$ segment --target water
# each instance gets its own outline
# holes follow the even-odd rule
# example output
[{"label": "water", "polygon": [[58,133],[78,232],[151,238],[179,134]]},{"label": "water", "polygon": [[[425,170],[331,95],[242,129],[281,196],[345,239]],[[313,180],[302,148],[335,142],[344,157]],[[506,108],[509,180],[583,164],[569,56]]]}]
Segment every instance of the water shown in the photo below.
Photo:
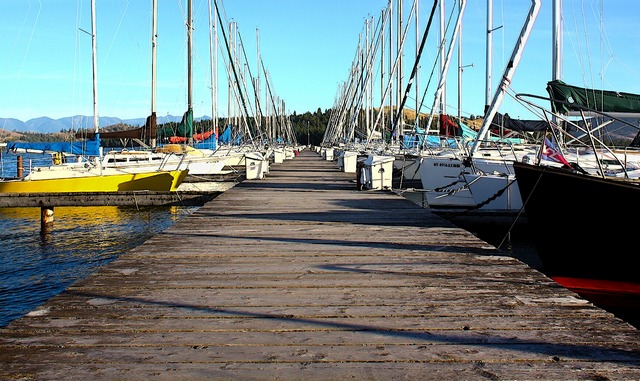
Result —
[{"label": "water", "polygon": [[56,207],[52,226],[44,232],[40,230],[40,208],[0,208],[0,328],[31,311],[78,280],[82,279],[127,251],[141,244],[146,240],[164,230],[181,218],[193,212],[198,207],[153,207],[144,208],[107,206],[103,207]]},{"label": "water", "polygon": [[41,166],[48,166],[52,164],[52,158],[50,154],[28,153],[16,154],[9,152],[0,151],[0,179],[16,177],[17,175],[17,157],[20,156],[23,158],[23,166],[25,174],[30,171],[30,167]]},{"label": "water", "polygon": [[[82,279],[127,251],[141,244],[151,237],[166,229],[181,218],[195,211],[198,207],[148,207],[144,208],[106,206],[102,207],[55,207],[53,224],[43,231],[40,226],[40,208],[0,208],[0,328],[28,313],[78,280]],[[15,177],[17,172],[17,155],[3,151],[0,155],[0,178]],[[24,160],[23,164],[26,172],[32,166],[51,165],[50,154],[20,154]]]}]

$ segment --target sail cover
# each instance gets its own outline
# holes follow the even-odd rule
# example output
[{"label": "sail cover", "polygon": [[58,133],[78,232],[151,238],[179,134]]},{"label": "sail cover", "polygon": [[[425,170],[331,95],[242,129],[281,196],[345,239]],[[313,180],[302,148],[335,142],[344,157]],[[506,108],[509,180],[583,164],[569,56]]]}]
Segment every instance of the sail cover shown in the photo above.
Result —
[{"label": "sail cover", "polygon": [[546,121],[538,120],[530,120],[512,119],[507,113],[503,114],[496,112],[491,125],[491,129],[499,129],[504,128],[513,131],[518,131],[522,132],[531,131],[543,131],[548,128],[548,124]]},{"label": "sail cover", "polygon": [[603,112],[616,113],[640,113],[640,95],[615,91],[605,90],[590,89],[569,85],[559,80],[554,80],[547,83],[547,91],[551,98],[551,105],[554,112],[564,114],[568,114],[572,111],[589,110],[589,109]]},{"label": "sail cover", "polygon": [[158,134],[161,138],[166,137],[176,136],[188,138],[192,138],[193,134],[193,111],[190,107],[183,115],[181,122],[177,125],[175,129],[170,126],[158,129]]},{"label": "sail cover", "polygon": [[95,156],[100,156],[100,139],[99,134],[95,134],[91,139],[83,141],[67,142],[16,142],[8,143],[6,147],[7,151],[16,150],[29,150],[43,152],[53,152],[67,153],[76,155]]}]

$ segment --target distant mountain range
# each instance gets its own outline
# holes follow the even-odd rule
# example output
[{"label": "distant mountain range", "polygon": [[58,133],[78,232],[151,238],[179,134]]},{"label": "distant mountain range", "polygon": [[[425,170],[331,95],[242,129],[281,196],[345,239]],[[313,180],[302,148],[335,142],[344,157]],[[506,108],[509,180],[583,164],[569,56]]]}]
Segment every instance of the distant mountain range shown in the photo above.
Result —
[{"label": "distant mountain range", "polygon": [[[25,122],[14,118],[0,118],[0,128],[9,131],[43,133],[56,133],[63,130],[67,131],[73,128],[74,130],[87,129],[93,129],[93,116],[83,116],[79,115],[77,116],[54,119],[47,117],[42,117],[31,119]],[[143,126],[147,117],[132,119],[122,119],[115,117],[107,117],[101,116],[99,119],[100,128],[103,128],[123,123],[136,127]],[[180,122],[183,116],[177,116],[167,115],[167,116],[157,116],[157,123],[160,124],[171,122]],[[210,120],[209,115],[194,119],[199,120]]]}]

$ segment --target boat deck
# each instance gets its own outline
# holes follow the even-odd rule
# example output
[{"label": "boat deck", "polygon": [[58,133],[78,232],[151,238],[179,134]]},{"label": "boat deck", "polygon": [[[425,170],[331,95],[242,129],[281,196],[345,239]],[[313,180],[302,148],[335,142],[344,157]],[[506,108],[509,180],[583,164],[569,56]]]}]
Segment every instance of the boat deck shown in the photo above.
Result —
[{"label": "boat deck", "polygon": [[264,179],[245,181],[228,190],[161,233],[72,286],[31,313],[0,330],[0,379],[184,380],[188,379],[369,380],[411,379],[416,380],[592,379],[605,380],[639,379],[640,375],[640,331],[555,283],[541,273],[499,251],[464,230],[391,191],[356,191],[355,175],[338,171],[334,162],[322,160],[316,152],[306,150],[293,159],[274,165]]}]

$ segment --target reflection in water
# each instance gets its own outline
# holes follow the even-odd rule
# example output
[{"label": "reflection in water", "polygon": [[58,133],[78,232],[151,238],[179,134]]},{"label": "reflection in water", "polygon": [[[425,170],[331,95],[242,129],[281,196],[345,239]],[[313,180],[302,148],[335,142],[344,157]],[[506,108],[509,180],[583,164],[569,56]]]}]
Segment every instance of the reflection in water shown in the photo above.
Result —
[{"label": "reflection in water", "polygon": [[40,218],[40,208],[0,208],[0,327],[32,310],[76,281],[85,277],[103,265],[169,227],[181,217],[194,211],[198,207],[152,207],[144,208],[106,206],[102,207],[55,207],[54,212],[54,222],[41,233]]}]

